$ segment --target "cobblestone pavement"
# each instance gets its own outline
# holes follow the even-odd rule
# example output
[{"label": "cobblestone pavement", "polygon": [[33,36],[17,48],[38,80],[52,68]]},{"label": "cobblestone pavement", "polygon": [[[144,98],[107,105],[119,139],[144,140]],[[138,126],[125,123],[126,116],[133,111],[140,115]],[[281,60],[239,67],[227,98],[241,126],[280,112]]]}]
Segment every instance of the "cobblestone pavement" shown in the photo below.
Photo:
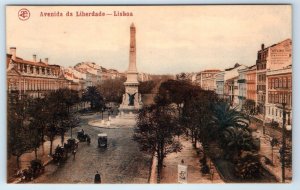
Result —
[{"label": "cobblestone pavement", "polygon": [[[120,129],[102,129],[90,126],[87,124],[90,119],[95,119],[95,115],[90,116],[84,116],[82,120],[81,127],[85,132],[91,136],[91,144],[89,145],[84,142],[80,143],[75,159],[70,155],[67,161],[59,166],[53,164],[47,165],[45,174],[34,180],[33,183],[93,183],[95,173],[98,171],[101,175],[102,183],[148,183],[149,171],[151,163],[151,156],[140,152],[138,148],[137,143],[132,140],[133,129],[128,128],[126,129],[118,128]],[[97,146],[97,133],[104,132],[108,134],[108,145],[107,149],[99,149]],[[77,130],[74,130],[74,135]]]}]

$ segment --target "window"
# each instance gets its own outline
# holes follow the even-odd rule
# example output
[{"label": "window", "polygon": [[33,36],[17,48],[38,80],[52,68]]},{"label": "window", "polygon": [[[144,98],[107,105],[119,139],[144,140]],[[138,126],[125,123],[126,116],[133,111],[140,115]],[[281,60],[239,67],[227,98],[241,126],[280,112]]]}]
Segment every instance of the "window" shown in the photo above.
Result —
[{"label": "window", "polygon": [[279,78],[279,88],[282,88],[282,80],[283,79]]},{"label": "window", "polygon": [[279,115],[280,113],[280,117],[282,117],[282,110],[280,110]]},{"label": "window", "polygon": [[275,81],[275,88],[278,88],[279,83],[278,82],[278,78],[276,78]]},{"label": "window", "polygon": [[268,81],[268,89],[272,89],[272,83],[270,78]]},{"label": "window", "polygon": [[275,103],[278,103],[278,94],[275,94]]},{"label": "window", "polygon": [[275,114],[276,112],[276,117],[278,114],[278,110],[277,108]]},{"label": "window", "polygon": [[291,78],[289,76],[288,81],[288,86],[286,87],[291,88],[292,87]]},{"label": "window", "polygon": [[279,103],[282,103],[282,98],[283,98],[282,94],[279,94]]},{"label": "window", "polygon": [[286,82],[287,84],[286,76],[285,78],[284,76],[283,80],[282,84],[283,82],[282,87],[284,88],[288,87],[287,86]]}]

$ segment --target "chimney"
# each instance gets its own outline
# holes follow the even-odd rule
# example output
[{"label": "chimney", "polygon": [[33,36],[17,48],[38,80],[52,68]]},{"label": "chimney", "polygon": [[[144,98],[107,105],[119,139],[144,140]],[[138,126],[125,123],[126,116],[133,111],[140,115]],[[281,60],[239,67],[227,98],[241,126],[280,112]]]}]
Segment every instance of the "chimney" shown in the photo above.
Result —
[{"label": "chimney", "polygon": [[261,44],[261,49],[264,50],[265,45],[263,44]]},{"label": "chimney", "polygon": [[47,64],[48,64],[48,60],[50,59],[46,58],[45,58],[44,62]]},{"label": "chimney", "polygon": [[10,47],[10,54],[12,55],[12,59],[15,60],[16,60],[16,47]]},{"label": "chimney", "polygon": [[33,62],[36,62],[36,54],[33,54]]}]

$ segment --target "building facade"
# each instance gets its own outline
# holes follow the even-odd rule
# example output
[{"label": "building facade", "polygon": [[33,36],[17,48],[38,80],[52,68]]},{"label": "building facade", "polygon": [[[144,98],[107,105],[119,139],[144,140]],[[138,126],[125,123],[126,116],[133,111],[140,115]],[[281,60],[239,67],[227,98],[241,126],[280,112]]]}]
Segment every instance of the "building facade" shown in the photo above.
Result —
[{"label": "building facade", "polygon": [[[266,73],[268,84],[267,92],[266,113],[266,120],[270,122],[271,121],[275,121],[281,124],[282,124],[283,116],[282,103],[286,103],[286,107],[289,111],[287,114],[287,125],[291,125],[292,111],[292,68],[293,67],[289,66],[281,69],[272,70],[268,70]],[[281,126],[283,125],[278,125]]]},{"label": "building facade", "polygon": [[34,97],[39,97],[44,95],[47,91],[51,91],[56,90],[60,88],[68,88],[69,84],[69,81],[65,79],[61,67],[58,65],[54,65],[48,64],[48,57],[43,61],[39,60],[38,62],[36,59],[36,55],[33,55],[33,59],[31,61],[22,59],[16,55],[16,48],[11,46],[10,51],[6,58],[7,66],[7,87],[8,95],[11,93],[18,93],[20,97],[23,95],[28,95]]},{"label": "building facade", "polygon": [[257,80],[256,73],[256,65],[252,65],[254,66],[250,66],[247,70],[246,75],[246,99],[249,99],[254,101],[255,103],[256,101],[256,96],[257,98],[256,91],[256,78]]},{"label": "building facade", "polygon": [[256,66],[257,70],[257,102],[258,112],[263,115],[265,115],[266,91],[268,87],[267,86],[268,84],[266,80],[266,74],[267,70],[274,70],[282,68],[292,64],[291,63],[292,42],[290,39],[286,39],[286,40],[265,48],[264,44],[261,45],[261,50],[258,51],[257,56]]},{"label": "building facade", "polygon": [[224,98],[224,79],[225,71],[223,71],[215,75],[216,79],[216,94],[217,94],[219,98]]},{"label": "building facade", "polygon": [[247,74],[246,74],[248,70],[248,67],[241,69],[238,70],[239,75],[238,76],[238,81],[237,79],[239,93],[238,94],[238,109],[241,110],[245,101],[247,97],[247,84],[246,80]]},{"label": "building facade", "polygon": [[216,86],[216,75],[222,71],[218,70],[214,69],[215,70],[207,70],[200,72],[201,78],[200,76],[201,80],[200,85],[202,89],[207,90],[215,91],[217,87]]}]

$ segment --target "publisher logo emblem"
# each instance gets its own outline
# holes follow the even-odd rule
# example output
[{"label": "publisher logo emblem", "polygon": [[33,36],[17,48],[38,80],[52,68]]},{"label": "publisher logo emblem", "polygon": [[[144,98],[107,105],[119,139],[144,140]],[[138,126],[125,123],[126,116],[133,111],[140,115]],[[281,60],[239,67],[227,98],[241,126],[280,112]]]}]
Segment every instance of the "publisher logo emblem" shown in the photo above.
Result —
[{"label": "publisher logo emblem", "polygon": [[23,8],[19,10],[18,15],[19,19],[23,21],[28,20],[30,16],[30,14],[29,10],[28,10],[24,8]]}]

